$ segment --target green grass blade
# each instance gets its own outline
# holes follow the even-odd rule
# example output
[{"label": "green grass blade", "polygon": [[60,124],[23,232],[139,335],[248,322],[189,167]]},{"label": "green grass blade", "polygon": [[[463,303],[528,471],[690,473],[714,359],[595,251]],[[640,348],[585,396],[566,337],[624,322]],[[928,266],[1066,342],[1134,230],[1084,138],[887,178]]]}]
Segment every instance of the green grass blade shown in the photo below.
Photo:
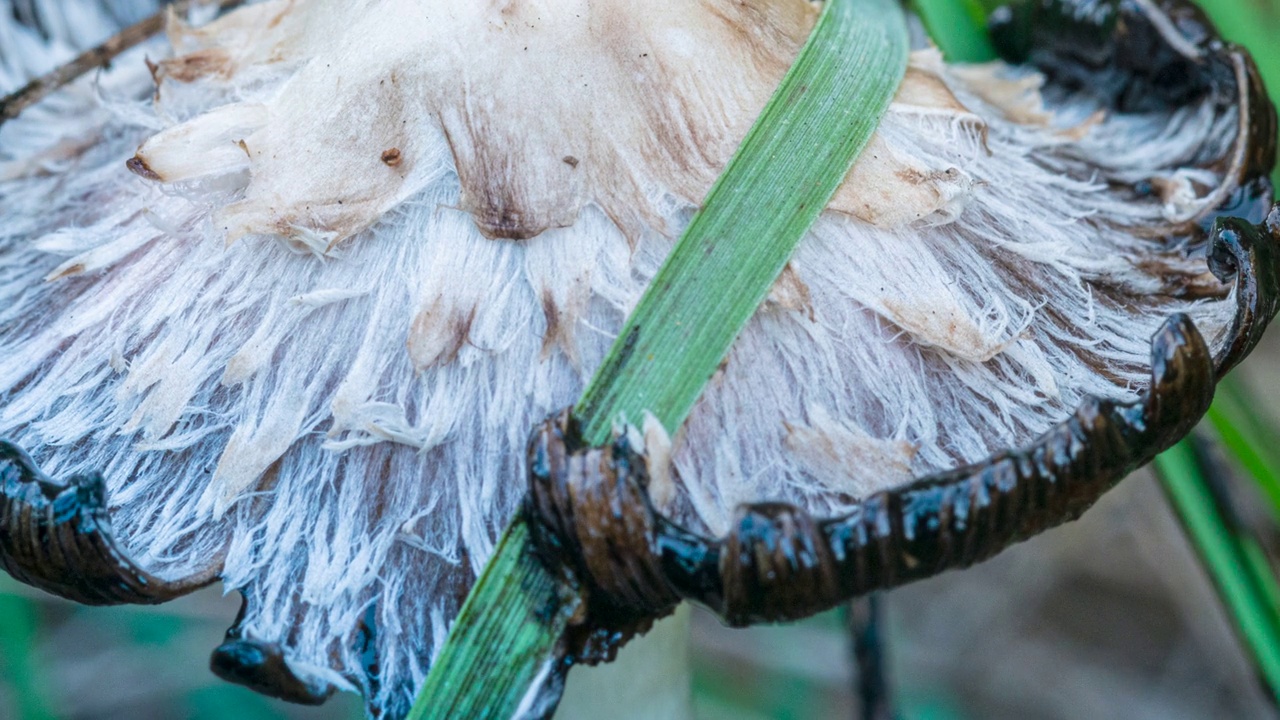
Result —
[{"label": "green grass blade", "polygon": [[528,526],[520,517],[507,528],[493,556],[465,602],[445,644],[408,716],[409,720],[433,718],[510,718],[546,665],[581,598],[575,588],[566,587],[534,557],[528,542]]},{"label": "green grass blade", "polygon": [[[828,0],[806,45],[640,301],[577,408],[588,441],[605,443],[619,417],[639,421],[645,411],[653,412],[670,431],[680,425],[736,337],[766,295],[802,237],[823,210],[878,125],[905,72],[909,41],[902,11],[893,0]],[[409,715],[414,720],[451,717],[510,718],[552,654],[577,593],[559,584],[530,554],[524,520],[515,519],[467,600]]]},{"label": "green grass blade", "polygon": [[931,38],[941,51],[948,62],[959,63],[977,63],[995,60],[997,56],[987,31],[987,11],[978,0],[913,0],[912,7],[920,17]]},{"label": "green grass blade", "polygon": [[1213,404],[1207,415],[1207,420],[1231,456],[1253,480],[1269,502],[1269,508],[1274,518],[1280,518],[1280,450],[1276,442],[1277,434],[1255,411],[1245,389],[1235,376],[1229,376],[1219,383]]},{"label": "green grass blade", "polygon": [[767,294],[799,242],[828,203],[879,123],[903,76],[909,47],[903,13],[891,0],[829,0],[810,39],[640,301],[576,408],[586,438],[595,444],[606,442],[620,418],[638,424],[648,410],[672,433],[679,427],[738,335]]},{"label": "green grass blade", "polygon": [[1230,615],[1261,676],[1276,700],[1280,703],[1280,607],[1276,603],[1280,590],[1259,548],[1237,528],[1229,512],[1221,507],[1210,486],[1206,468],[1191,440],[1184,440],[1156,458],[1155,466],[1167,494]]}]

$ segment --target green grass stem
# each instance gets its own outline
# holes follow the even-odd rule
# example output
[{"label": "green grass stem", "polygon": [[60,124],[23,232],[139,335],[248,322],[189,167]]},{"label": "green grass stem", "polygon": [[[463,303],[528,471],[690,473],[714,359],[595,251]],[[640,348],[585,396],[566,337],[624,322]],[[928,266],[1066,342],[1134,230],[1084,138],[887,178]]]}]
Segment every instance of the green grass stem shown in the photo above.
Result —
[{"label": "green grass stem", "polygon": [[1232,457],[1255,483],[1266,498],[1273,518],[1280,519],[1280,447],[1276,442],[1277,434],[1254,408],[1254,401],[1249,398],[1241,380],[1230,375],[1219,383],[1213,404],[1206,416],[1209,424]]},{"label": "green grass stem", "polygon": [[520,517],[507,528],[490,561],[468,597],[407,719],[424,720],[431,718],[510,718],[554,658],[554,648],[582,599],[576,589],[565,586],[531,553],[526,522]]}]

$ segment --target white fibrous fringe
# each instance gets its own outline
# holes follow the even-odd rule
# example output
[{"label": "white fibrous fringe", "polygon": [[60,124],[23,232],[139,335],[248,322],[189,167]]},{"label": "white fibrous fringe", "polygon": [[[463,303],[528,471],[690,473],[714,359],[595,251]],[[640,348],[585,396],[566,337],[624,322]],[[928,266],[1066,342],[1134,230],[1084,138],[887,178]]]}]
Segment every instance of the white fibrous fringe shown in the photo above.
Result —
[{"label": "white fibrous fringe", "polygon": [[[225,584],[248,597],[245,634],[282,645],[296,671],[325,677],[390,709],[407,707],[468,586],[524,493],[524,445],[534,423],[574,401],[735,143],[755,113],[727,121],[714,114],[762,104],[778,76],[729,87],[722,103],[712,82],[680,88],[711,121],[689,121],[682,142],[705,156],[628,158],[592,123],[630,110],[547,102],[571,118],[538,117],[536,102],[516,114],[534,136],[529,147],[486,146],[484,134],[460,140],[448,92],[420,92],[422,83],[445,82],[403,52],[395,56],[398,91],[383,90],[351,127],[399,134],[371,145],[402,154],[350,159],[353,177],[395,171],[346,204],[341,155],[320,157],[300,138],[300,159],[289,162],[290,137],[338,97],[305,95],[343,70],[317,67],[350,5],[368,29],[374,5],[289,3],[278,0],[243,11],[285,13],[285,56],[252,53],[256,21],[221,26],[238,54],[216,53],[219,38],[178,26],[172,37],[221,62],[214,71],[189,60],[162,66],[158,103],[141,53],[159,58],[168,44],[152,43],[0,128],[0,434],[26,446],[50,474],[103,471],[118,537],[141,565],[163,576],[183,575],[226,549]],[[672,443],[668,508],[682,521],[719,534],[740,502],[783,499],[829,515],[865,495],[1032,440],[1090,394],[1130,400],[1146,383],[1150,335],[1172,312],[1188,312],[1213,344],[1234,312],[1229,296],[1184,249],[1136,231],[1199,212],[1204,189],[1222,180],[1194,163],[1223,154],[1235,134],[1236,117],[1206,104],[1163,114],[1103,117],[1087,99],[1069,98],[1051,115],[1040,108],[1035,79],[995,65],[949,70],[930,50],[914,54],[908,82],[833,208],[820,220]],[[0,0],[0,89],[11,89],[146,10],[149,2],[35,1],[48,18],[43,37],[14,21],[11,0]],[[478,173],[510,173],[520,211],[545,212],[526,240],[491,239],[506,229],[484,193],[507,178]],[[591,147],[547,170],[530,157],[563,120]],[[759,22],[786,30],[780,61],[754,54],[761,66],[785,68],[810,10]],[[411,98],[417,124],[402,132],[382,112],[393,97]],[[364,678],[359,648],[371,625],[381,673],[375,684]],[[126,172],[125,161],[142,147],[164,184]],[[1143,180],[1168,190],[1139,200],[1112,188]],[[373,85],[392,76],[366,62],[346,81]],[[542,172],[584,177],[565,197]],[[518,144],[520,127],[493,126],[496,141]],[[1178,284],[1204,286],[1204,300],[1179,300]],[[414,22],[383,16],[381,22],[411,36]],[[381,52],[375,37],[363,37],[365,59]],[[603,92],[579,102],[623,102]],[[465,179],[456,159],[468,142]],[[319,43],[307,22],[329,29]],[[693,132],[718,127],[714,142]]]}]

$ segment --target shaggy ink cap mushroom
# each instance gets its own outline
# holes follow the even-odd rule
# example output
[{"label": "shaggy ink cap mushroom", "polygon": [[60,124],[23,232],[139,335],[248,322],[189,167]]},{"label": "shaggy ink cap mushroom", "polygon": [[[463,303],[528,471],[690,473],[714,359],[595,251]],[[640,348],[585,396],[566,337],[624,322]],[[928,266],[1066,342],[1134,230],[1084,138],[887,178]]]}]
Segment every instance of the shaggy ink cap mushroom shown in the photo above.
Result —
[{"label": "shaggy ink cap mushroom", "polygon": [[[170,18],[167,36],[119,57],[92,82],[73,83],[0,125],[0,470],[0,564],[22,581],[82,602],[159,602],[218,578],[245,596],[244,610],[212,661],[219,675],[269,694],[315,703],[336,689],[363,692],[372,711],[398,717],[408,708],[470,584],[526,492],[528,430],[576,399],[654,272],[788,67],[816,17],[806,0],[671,2],[388,2],[267,0],[201,24]],[[641,491],[639,544],[661,552],[629,556],[648,576],[628,600],[625,577],[595,561],[586,525],[543,523],[538,532],[596,585],[590,621],[609,625],[682,597],[703,601],[735,624],[799,616],[856,593],[964,566],[1081,512],[1120,477],[1187,432],[1209,402],[1213,383],[1248,354],[1276,310],[1278,213],[1265,175],[1274,162],[1275,118],[1252,63],[1185,3],[1050,1],[999,11],[995,38],[1006,63],[950,66],[921,46],[875,136],[676,436],[651,428],[630,440],[646,484],[622,472],[618,492]],[[115,22],[154,10],[149,0],[66,0],[57,19],[32,20],[0,0],[0,88],[15,89]],[[578,477],[548,464],[531,502],[551,508]],[[756,552],[765,540],[800,550],[785,557]]]}]

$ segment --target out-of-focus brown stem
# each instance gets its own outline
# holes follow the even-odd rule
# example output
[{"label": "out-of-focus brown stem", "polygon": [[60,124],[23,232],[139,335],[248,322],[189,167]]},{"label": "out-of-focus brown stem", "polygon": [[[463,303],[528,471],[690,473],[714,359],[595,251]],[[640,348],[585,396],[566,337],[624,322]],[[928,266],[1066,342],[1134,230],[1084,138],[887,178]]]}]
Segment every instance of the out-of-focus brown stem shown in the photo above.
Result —
[{"label": "out-of-focus brown stem", "polygon": [[880,593],[873,593],[856,599],[849,604],[848,625],[856,671],[856,698],[860,713],[856,716],[864,720],[894,720],[895,715],[892,691],[890,684],[887,653],[887,636],[883,614],[883,599]]}]

